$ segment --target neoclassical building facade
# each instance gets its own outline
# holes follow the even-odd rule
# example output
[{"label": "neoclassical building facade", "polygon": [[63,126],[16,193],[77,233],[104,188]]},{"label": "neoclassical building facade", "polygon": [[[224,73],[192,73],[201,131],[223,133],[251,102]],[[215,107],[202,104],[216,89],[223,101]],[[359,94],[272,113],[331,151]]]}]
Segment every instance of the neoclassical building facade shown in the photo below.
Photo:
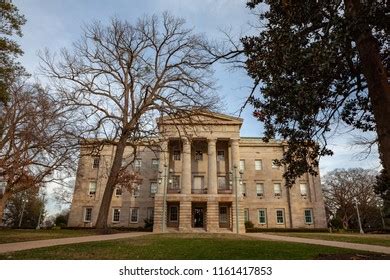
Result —
[{"label": "neoclassical building facade", "polygon": [[[250,221],[257,228],[326,228],[326,220],[320,178],[306,174],[297,180],[295,185],[289,190],[284,186],[283,169],[274,164],[274,160],[281,158],[284,149],[288,148],[284,143],[276,141],[264,142],[258,138],[239,137],[242,119],[220,114],[205,113],[195,118],[186,120],[160,119],[159,129],[163,142],[158,147],[140,146],[135,154],[130,146],[125,152],[124,165],[129,159],[131,172],[138,174],[140,179],[129,189],[118,186],[113,194],[109,216],[110,227],[142,227],[153,224],[153,232],[245,232],[245,222]],[[106,146],[97,154],[92,155],[84,145],[82,150],[78,168],[73,200],[68,223],[72,227],[91,227],[95,225],[110,166],[115,150],[115,146]]]}]

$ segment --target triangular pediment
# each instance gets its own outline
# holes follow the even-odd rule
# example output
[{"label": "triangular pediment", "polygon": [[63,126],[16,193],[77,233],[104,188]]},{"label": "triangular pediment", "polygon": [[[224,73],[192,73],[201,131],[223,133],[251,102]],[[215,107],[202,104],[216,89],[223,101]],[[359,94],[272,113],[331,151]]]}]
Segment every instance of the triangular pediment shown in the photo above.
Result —
[{"label": "triangular pediment", "polygon": [[167,116],[163,117],[158,120],[159,125],[214,125],[218,124],[219,125],[242,125],[243,119],[236,117],[224,114],[207,111],[201,111],[193,114],[189,114],[177,116]]}]

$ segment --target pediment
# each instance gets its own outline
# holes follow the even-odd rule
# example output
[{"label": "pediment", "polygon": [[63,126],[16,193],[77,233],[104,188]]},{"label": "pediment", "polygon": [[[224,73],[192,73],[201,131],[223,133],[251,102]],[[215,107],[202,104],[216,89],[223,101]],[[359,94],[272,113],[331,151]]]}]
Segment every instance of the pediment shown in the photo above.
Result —
[{"label": "pediment", "polygon": [[163,117],[158,120],[159,125],[237,125],[241,126],[243,122],[243,119],[236,117],[224,114],[206,111],[196,112],[196,113],[183,116],[174,117],[170,116]]}]

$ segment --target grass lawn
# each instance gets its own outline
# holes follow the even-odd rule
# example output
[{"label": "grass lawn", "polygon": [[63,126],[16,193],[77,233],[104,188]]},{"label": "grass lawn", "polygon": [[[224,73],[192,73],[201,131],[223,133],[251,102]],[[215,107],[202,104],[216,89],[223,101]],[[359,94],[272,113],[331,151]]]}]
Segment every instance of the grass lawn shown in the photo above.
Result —
[{"label": "grass lawn", "polygon": [[250,237],[242,236],[238,237],[230,234],[166,234],[162,235],[151,235],[140,237],[112,241],[94,242],[42,248],[11,253],[1,254],[0,259],[115,259],[153,259],[157,260],[168,259],[256,259],[316,259],[319,254],[364,254],[364,252],[346,249],[304,244],[280,242],[261,240]]},{"label": "grass lawn", "polygon": [[390,247],[390,234],[355,234],[347,233],[349,234],[337,233],[298,233],[294,232],[284,233],[273,233],[269,232],[269,234],[280,235],[285,236],[298,237],[314,239],[320,239],[325,240],[345,242],[365,244],[373,245],[377,245]]},{"label": "grass lawn", "polygon": [[76,237],[81,236],[94,235],[98,233],[93,230],[69,230],[65,229],[49,230],[44,229],[40,230],[36,230],[30,229],[32,230],[22,229],[0,229],[0,244],[5,243],[19,242],[37,240],[53,239],[57,238]]}]

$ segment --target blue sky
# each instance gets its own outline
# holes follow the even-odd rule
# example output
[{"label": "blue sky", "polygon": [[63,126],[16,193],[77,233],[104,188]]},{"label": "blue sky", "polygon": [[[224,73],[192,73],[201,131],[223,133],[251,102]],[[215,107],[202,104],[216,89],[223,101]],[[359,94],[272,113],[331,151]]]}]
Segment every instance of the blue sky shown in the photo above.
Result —
[{"label": "blue sky", "polygon": [[[203,0],[199,1],[181,0],[144,0],[140,1],[132,0],[61,0],[42,0],[38,1],[30,0],[14,0],[13,2],[27,18],[27,22],[23,29],[24,36],[20,41],[21,46],[25,53],[20,62],[34,75],[40,62],[36,53],[44,48],[55,51],[63,47],[68,47],[80,37],[82,25],[97,19],[103,22],[107,21],[114,16],[133,22],[140,16],[168,11],[174,15],[185,18],[189,26],[194,28],[196,32],[203,33],[210,39],[218,39],[222,37],[220,29],[232,29],[233,34],[247,34],[251,32],[249,23],[254,21],[255,17],[245,6],[245,0]],[[329,140],[335,153],[334,157],[328,157],[321,160],[321,173],[323,174],[335,168],[361,167],[366,168],[380,168],[376,149],[366,160],[360,160],[356,155],[362,148],[352,145],[353,139],[352,134],[357,132],[345,132],[334,136]],[[252,83],[243,70],[234,72],[221,65],[216,67],[216,76],[218,83],[218,91],[226,105],[226,114],[236,114],[244,102]],[[251,108],[247,108],[242,115],[245,121],[241,131],[241,136],[262,136],[262,125],[251,116]]]}]

